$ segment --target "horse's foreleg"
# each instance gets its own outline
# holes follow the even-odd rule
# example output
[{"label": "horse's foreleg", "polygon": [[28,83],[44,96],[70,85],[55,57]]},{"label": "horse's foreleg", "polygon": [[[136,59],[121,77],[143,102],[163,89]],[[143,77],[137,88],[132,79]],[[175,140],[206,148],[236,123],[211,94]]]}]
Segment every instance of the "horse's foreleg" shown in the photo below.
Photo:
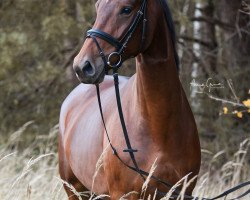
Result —
[{"label": "horse's foreleg", "polygon": [[[65,184],[63,184],[65,190],[68,196],[69,200],[79,200],[79,198],[77,196],[76,192],[79,193],[84,192],[89,190],[81,184],[81,183],[74,174],[70,167],[70,166],[67,161],[64,150],[61,144],[61,140],[59,135],[59,144],[58,148],[59,162],[59,172],[62,179],[63,180],[68,183],[69,183],[69,185]],[[81,198],[86,200],[90,198],[85,196],[86,195],[81,195]],[[72,186],[73,186],[73,188],[69,188]],[[75,190],[74,192],[72,191]]]}]

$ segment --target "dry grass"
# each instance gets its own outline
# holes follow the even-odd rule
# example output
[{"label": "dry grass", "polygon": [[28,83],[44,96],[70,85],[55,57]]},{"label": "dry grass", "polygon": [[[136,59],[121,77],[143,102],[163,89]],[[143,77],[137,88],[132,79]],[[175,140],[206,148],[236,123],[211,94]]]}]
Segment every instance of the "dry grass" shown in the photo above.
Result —
[{"label": "dry grass", "polygon": [[[62,200],[67,199],[62,186],[64,182],[77,196],[81,196],[71,185],[62,181],[59,177],[58,170],[58,166],[55,139],[57,135],[58,126],[51,130],[50,134],[46,136],[39,136],[28,147],[21,151],[18,151],[16,147],[25,131],[26,127],[30,125],[33,122],[28,122],[17,131],[10,136],[8,141],[4,144],[0,144],[0,199],[3,200],[44,200],[48,199],[55,200]],[[225,190],[243,181],[249,180],[250,176],[250,168],[246,161],[247,152],[250,144],[250,140],[247,139],[241,143],[239,149],[234,155],[231,160],[219,165],[226,152],[222,151],[214,154],[204,149],[202,152],[206,159],[203,163],[201,173],[198,179],[198,183],[193,194],[194,196],[203,197],[213,197]],[[168,200],[175,188],[181,183],[187,187],[190,183],[186,176],[175,185],[163,199]],[[147,179],[145,184],[143,185],[141,198],[147,200],[156,198],[154,196],[150,197],[146,197],[145,194],[149,180]],[[183,195],[185,191],[185,186],[181,192],[179,200],[183,200]],[[245,189],[237,192],[232,196],[236,196],[247,190]],[[101,165],[101,158],[96,167],[98,172]],[[151,170],[151,175],[157,166],[153,163]],[[126,194],[120,199],[125,199],[131,194]],[[84,193],[84,195],[90,195],[92,199],[96,199],[88,193]],[[250,199],[250,196],[243,198],[245,200]]]}]

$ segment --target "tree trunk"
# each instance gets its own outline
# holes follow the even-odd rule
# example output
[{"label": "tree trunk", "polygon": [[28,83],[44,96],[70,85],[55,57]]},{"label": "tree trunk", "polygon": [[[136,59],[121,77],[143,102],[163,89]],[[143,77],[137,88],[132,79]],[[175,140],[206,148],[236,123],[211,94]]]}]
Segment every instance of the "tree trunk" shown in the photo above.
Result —
[{"label": "tree trunk", "polygon": [[222,57],[221,59],[228,74],[233,79],[235,83],[242,83],[237,85],[236,86],[236,90],[239,94],[243,99],[247,95],[249,88],[248,82],[249,84],[250,55],[250,39],[249,35],[250,25],[250,1],[234,0],[216,0],[217,8],[217,15],[219,20],[226,24],[230,25],[233,28],[224,29],[221,27],[223,34],[223,44]]}]

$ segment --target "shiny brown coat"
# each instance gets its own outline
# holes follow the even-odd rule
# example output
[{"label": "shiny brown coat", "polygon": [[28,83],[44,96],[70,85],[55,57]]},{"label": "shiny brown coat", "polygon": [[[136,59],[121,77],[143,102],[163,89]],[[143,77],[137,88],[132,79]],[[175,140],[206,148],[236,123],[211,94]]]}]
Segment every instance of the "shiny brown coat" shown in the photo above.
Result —
[{"label": "shiny brown coat", "polygon": [[[161,6],[157,0],[148,0],[147,19],[148,17],[147,36],[143,53],[138,54],[141,32],[139,28],[131,40],[125,53],[124,59],[128,58],[133,55],[137,55],[136,60],[136,74],[129,79],[120,77],[120,91],[125,120],[132,146],[139,150],[135,154],[139,167],[147,172],[157,157],[155,176],[174,184],[184,176],[191,172],[190,178],[198,174],[200,165],[200,146],[196,126],[193,115],[180,82],[174,58],[172,41]],[[140,193],[143,181],[139,175],[125,166],[113,155],[105,134],[98,107],[95,86],[81,84],[71,92],[62,105],[60,117],[59,152],[59,165],[61,178],[73,185],[78,192],[92,189],[95,194],[108,194],[112,200],[116,200],[128,192],[135,191]],[[126,30],[136,11],[140,5],[140,1],[132,0],[99,0],[97,4],[97,18],[94,27],[104,31],[118,38]],[[117,110],[113,82],[111,76],[106,76],[100,87],[105,120],[112,143],[116,148],[121,158],[129,165],[133,165],[128,153],[122,153],[126,146]],[[74,62],[74,68],[89,60],[94,67],[96,74],[93,79],[93,83],[101,82],[104,76],[102,72],[104,67],[95,45],[91,39],[87,39]],[[118,15],[119,10],[126,4],[132,4],[134,8],[133,13],[125,18]],[[163,186],[152,180],[149,184],[148,194],[153,194],[156,188],[163,192],[169,191]],[[107,149],[103,156],[103,163],[93,184],[93,179],[96,169],[96,163],[105,149]],[[101,40],[97,39],[105,52],[112,52],[112,46]],[[78,199],[67,186],[64,186],[70,200]],[[127,199],[138,199],[139,195],[132,194]],[[195,186],[195,181],[188,189],[189,195]]]}]

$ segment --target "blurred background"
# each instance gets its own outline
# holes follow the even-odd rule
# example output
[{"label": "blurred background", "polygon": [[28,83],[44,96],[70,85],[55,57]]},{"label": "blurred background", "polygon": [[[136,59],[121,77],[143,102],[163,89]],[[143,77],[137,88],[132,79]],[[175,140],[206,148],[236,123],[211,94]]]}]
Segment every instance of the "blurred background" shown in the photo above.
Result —
[{"label": "blurred background", "polygon": [[[94,22],[95,16],[95,0],[0,0],[0,146],[8,143],[12,134],[25,124],[25,131],[17,141],[11,144],[8,148],[21,150],[26,148],[30,143],[39,137],[49,135],[58,122],[60,107],[63,101],[70,92],[78,83],[77,79],[72,71],[72,61],[82,46],[85,36],[86,30],[90,28]],[[226,151],[219,162],[224,162],[232,157],[239,147],[240,143],[250,137],[250,125],[249,121],[250,113],[250,0],[168,0],[173,16],[176,27],[178,53],[180,57],[180,78],[194,113],[200,136],[202,148],[211,153],[215,153],[221,150]],[[120,73],[129,77],[135,73],[134,60],[127,61]],[[56,133],[49,148],[56,152]],[[41,145],[37,143],[32,148],[34,152]],[[250,163],[250,156],[246,157],[246,163]],[[206,159],[207,153],[202,158]]]}]

